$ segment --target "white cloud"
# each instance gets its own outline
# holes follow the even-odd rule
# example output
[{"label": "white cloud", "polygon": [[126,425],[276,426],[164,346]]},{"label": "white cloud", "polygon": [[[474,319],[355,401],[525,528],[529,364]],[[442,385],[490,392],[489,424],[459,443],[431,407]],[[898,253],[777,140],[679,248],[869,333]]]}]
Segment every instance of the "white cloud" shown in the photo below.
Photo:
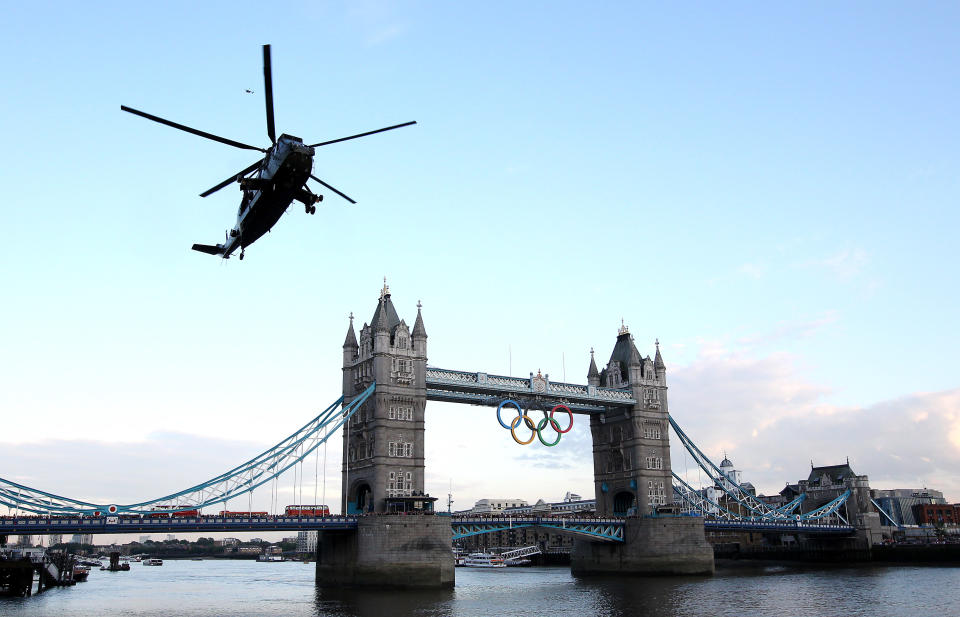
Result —
[{"label": "white cloud", "polygon": [[839,278],[845,280],[850,279],[858,275],[862,272],[869,261],[869,257],[866,251],[860,248],[853,248],[851,249],[844,249],[826,258],[810,262],[811,265],[823,267]]},{"label": "white cloud", "polygon": [[[709,457],[719,459],[725,451],[748,480],[764,492],[776,492],[786,483],[805,477],[811,460],[817,465],[842,463],[848,456],[855,471],[869,476],[872,488],[911,488],[923,485],[943,491],[954,500],[960,499],[960,480],[955,471],[960,465],[960,389],[931,393],[917,393],[859,408],[843,408],[825,403],[830,390],[805,378],[796,358],[783,352],[759,357],[740,351],[719,352],[714,348],[686,367],[681,367],[669,373],[671,415]],[[674,470],[684,469],[684,451],[678,443],[672,444]]]}]

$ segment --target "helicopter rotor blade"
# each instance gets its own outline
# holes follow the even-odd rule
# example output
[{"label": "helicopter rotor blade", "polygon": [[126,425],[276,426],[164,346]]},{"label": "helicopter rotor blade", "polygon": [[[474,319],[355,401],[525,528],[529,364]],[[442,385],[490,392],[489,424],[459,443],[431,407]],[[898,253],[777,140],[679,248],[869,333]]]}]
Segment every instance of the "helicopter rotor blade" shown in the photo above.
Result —
[{"label": "helicopter rotor blade", "polygon": [[128,112],[159,123],[199,136],[219,142],[224,144],[243,149],[253,150],[266,153],[265,149],[232,140],[199,130],[177,123],[122,105],[120,110]]},{"label": "helicopter rotor blade", "polygon": [[217,185],[200,194],[201,197],[206,197],[215,192],[235,182],[239,181],[239,179],[260,166],[262,162],[259,160],[243,170]]},{"label": "helicopter rotor blade", "polygon": [[416,120],[383,128],[358,134],[328,141],[312,144],[309,146],[314,148],[353,139],[378,133],[416,124]]},{"label": "helicopter rotor blade", "polygon": [[356,204],[357,202],[348,196],[332,186],[315,176],[311,174],[310,178],[316,181],[328,189],[332,191],[348,201],[352,204]]},{"label": "helicopter rotor blade", "polygon": [[266,115],[268,136],[270,137],[272,143],[276,143],[273,101],[272,84],[271,52],[269,44],[263,46],[263,66],[265,90]]}]

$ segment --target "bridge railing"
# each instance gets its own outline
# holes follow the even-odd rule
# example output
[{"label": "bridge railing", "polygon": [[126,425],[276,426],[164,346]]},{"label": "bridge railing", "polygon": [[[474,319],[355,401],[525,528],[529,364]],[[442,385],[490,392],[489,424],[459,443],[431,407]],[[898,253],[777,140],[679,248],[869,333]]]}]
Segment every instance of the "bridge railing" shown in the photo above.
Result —
[{"label": "bridge railing", "polygon": [[[426,372],[426,382],[428,386],[443,386],[477,392],[502,393],[526,393],[544,396],[551,396],[561,399],[566,398],[618,405],[632,405],[636,403],[631,390],[558,382],[551,382],[544,378],[522,378],[488,374],[481,372],[473,372],[427,367]],[[539,390],[534,382],[541,384]]]}]

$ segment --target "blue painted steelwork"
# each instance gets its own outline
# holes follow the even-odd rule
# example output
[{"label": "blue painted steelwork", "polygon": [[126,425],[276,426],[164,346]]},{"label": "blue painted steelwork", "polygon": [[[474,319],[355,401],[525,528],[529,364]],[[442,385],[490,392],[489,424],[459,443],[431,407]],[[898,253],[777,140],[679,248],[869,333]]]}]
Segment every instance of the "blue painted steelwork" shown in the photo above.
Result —
[{"label": "blue painted steelwork", "polygon": [[624,519],[612,518],[579,518],[537,517],[498,518],[478,517],[454,517],[452,521],[453,539],[456,540],[472,536],[507,530],[537,527],[550,529],[560,532],[602,541],[615,542],[623,542]]},{"label": "blue painted steelwork", "polygon": [[479,372],[455,371],[427,366],[426,374],[427,399],[496,407],[504,399],[514,399],[525,405],[530,399],[548,407],[561,403],[579,413],[601,413],[612,407],[632,407],[636,403],[631,390],[574,384],[550,382],[547,378],[538,375],[527,378],[510,377]]},{"label": "blue painted steelwork", "polygon": [[232,498],[248,493],[277,477],[298,463],[322,444],[353,415],[356,411],[375,391],[375,382],[341,410],[342,397],[293,434],[251,460],[205,482],[179,492],[148,501],[125,505],[93,503],[69,498],[42,491],[0,478],[0,503],[14,509],[41,514],[67,515],[120,514],[141,514],[151,512],[173,512],[192,509],[223,503]]},{"label": "blue painted steelwork", "polygon": [[275,516],[235,517],[210,516],[154,518],[147,516],[102,516],[88,517],[76,516],[56,517],[52,516],[34,517],[0,517],[0,535],[35,535],[77,533],[90,534],[119,533],[151,533],[239,531],[328,530],[342,530],[357,529],[357,516],[297,517]]},{"label": "blue painted steelwork", "polygon": [[830,524],[819,522],[810,522],[794,520],[732,520],[717,519],[713,520],[704,520],[704,526],[707,531],[718,530],[756,531],[760,532],[767,531],[791,532],[814,535],[842,535],[854,533],[855,528],[847,524]]},{"label": "blue painted steelwork", "polygon": [[[833,515],[839,516],[837,511],[850,495],[849,490],[826,506],[801,515],[791,514],[803,500],[803,495],[783,506],[775,508],[759,500],[741,486],[730,479],[701,451],[685,433],[671,416],[669,421],[681,442],[700,467],[705,472],[716,487],[745,509],[747,513],[735,513],[702,495],[683,481],[674,472],[673,477],[679,482],[681,486],[674,486],[675,493],[701,513],[714,515],[719,518],[726,518],[738,520],[753,519],[767,520],[790,519],[809,520],[822,518]],[[708,503],[712,509],[704,505]]]}]

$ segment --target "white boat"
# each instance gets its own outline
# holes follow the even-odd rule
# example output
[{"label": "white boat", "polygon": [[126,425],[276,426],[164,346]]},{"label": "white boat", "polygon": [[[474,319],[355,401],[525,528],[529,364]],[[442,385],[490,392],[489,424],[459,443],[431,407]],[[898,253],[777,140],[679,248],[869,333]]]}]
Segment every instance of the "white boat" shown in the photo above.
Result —
[{"label": "white boat", "polygon": [[464,560],[463,564],[465,567],[484,568],[507,568],[506,563],[500,556],[489,553],[470,553]]},{"label": "white boat", "polygon": [[270,555],[262,554],[257,557],[257,562],[283,562],[285,558],[281,555],[274,554]]},{"label": "white boat", "polygon": [[162,559],[156,558],[151,558],[142,561],[142,565],[147,566],[162,566],[163,564]]}]

